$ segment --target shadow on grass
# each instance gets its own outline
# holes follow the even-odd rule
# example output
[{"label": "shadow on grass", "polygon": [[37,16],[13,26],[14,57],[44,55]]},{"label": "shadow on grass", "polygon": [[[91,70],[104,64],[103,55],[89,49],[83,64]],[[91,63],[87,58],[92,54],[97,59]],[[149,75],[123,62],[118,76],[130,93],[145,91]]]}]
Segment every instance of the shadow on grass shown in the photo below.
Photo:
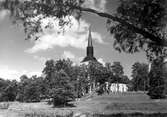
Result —
[{"label": "shadow on grass", "polygon": [[72,108],[77,106],[73,105],[75,104],[69,103],[65,105],[58,105],[52,107],[54,108]]}]

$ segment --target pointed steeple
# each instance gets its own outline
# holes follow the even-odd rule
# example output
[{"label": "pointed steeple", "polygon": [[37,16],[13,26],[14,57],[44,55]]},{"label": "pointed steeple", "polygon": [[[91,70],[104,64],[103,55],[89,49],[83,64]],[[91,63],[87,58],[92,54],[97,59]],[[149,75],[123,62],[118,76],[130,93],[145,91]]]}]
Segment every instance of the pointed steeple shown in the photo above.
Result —
[{"label": "pointed steeple", "polygon": [[82,62],[93,61],[97,61],[95,57],[94,56],[94,50],[92,42],[91,29],[91,27],[89,27],[88,41],[88,44],[86,53],[86,57],[84,58]]},{"label": "pointed steeple", "polygon": [[88,42],[88,47],[93,47],[92,42],[91,30],[91,26],[90,25],[89,29]]}]

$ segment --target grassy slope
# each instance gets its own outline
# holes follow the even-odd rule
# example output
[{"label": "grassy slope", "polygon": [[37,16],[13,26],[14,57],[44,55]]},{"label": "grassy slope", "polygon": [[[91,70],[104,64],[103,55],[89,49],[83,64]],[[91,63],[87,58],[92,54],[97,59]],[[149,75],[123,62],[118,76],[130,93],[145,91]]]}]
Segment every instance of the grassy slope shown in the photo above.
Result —
[{"label": "grassy slope", "polygon": [[79,101],[73,102],[76,107],[62,108],[52,108],[52,106],[48,105],[44,102],[38,103],[20,103],[16,102],[10,103],[10,106],[8,110],[0,110],[0,117],[16,117],[20,116],[24,113],[34,112],[41,113],[55,113],[64,114],[68,113],[72,111],[76,112],[80,112],[87,113],[87,112],[92,113],[105,113],[105,114],[121,112],[127,113],[136,112],[142,112],[147,113],[160,112],[164,113],[165,111],[167,114],[167,100],[150,100],[148,96],[142,93],[125,93],[123,94],[114,94],[99,96],[95,96],[92,98],[84,98]]},{"label": "grassy slope", "polygon": [[102,96],[95,97],[90,100],[82,101],[78,102],[78,106],[77,109],[79,108],[82,110],[101,113],[112,113],[123,112],[127,113],[132,112],[143,112],[147,113],[154,112],[167,112],[167,100],[153,100],[149,99],[149,98],[146,94],[140,93],[126,93],[122,94],[113,94]]}]

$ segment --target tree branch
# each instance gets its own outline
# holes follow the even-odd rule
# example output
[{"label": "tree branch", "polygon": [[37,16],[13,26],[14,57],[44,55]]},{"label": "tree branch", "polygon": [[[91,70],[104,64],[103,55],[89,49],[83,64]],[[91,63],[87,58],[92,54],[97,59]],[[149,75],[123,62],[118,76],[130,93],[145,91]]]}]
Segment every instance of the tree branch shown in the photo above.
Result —
[{"label": "tree branch", "polygon": [[[120,23],[125,26],[126,26],[136,33],[143,35],[144,37],[148,39],[154,43],[159,46],[162,46],[167,47],[167,40],[151,33],[150,32],[138,27],[137,27],[130,23],[125,20],[122,19],[107,13],[102,12],[89,8],[84,8],[79,6],[75,6],[69,5],[70,7],[74,9],[83,11],[96,14],[97,15],[101,17],[107,18]],[[47,6],[49,8],[51,7],[45,4],[38,3],[34,3],[34,4]],[[0,2],[0,6],[2,3],[4,2]]]},{"label": "tree branch", "polygon": [[147,31],[135,26],[132,24],[131,24],[124,20],[115,16],[113,16],[110,14],[102,12],[97,11],[93,9],[88,8],[78,7],[75,6],[76,9],[80,9],[79,10],[88,12],[96,14],[100,16],[101,17],[107,18],[112,20],[115,21],[119,22],[120,23],[125,26],[127,26],[133,31],[144,36],[146,38],[147,38],[156,43],[156,45],[160,46],[164,46],[167,47],[167,40],[160,38],[160,37],[153,34]]}]

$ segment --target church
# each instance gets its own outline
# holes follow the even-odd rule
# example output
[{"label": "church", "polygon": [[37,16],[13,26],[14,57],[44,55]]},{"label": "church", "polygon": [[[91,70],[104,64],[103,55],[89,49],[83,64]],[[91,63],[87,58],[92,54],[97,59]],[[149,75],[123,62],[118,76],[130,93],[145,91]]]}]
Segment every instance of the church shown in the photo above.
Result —
[{"label": "church", "polygon": [[[97,60],[94,56],[94,49],[92,39],[91,31],[91,27],[89,27],[88,38],[88,44],[86,50],[86,56],[81,62],[81,64],[85,64],[88,65],[90,61],[91,62],[94,62],[98,64],[99,64],[103,65],[101,63],[97,61]],[[128,88],[126,84],[116,83],[118,84],[114,83],[111,84],[108,82],[105,83],[106,88],[104,89],[109,89],[110,92],[127,92],[128,90]],[[89,89],[88,87],[88,91],[85,92],[88,93],[93,93],[91,92],[96,91],[94,90],[99,87],[97,87],[98,82],[96,85],[95,80],[94,82],[90,82],[88,85]],[[88,73],[88,79],[90,79],[90,75]]]}]

